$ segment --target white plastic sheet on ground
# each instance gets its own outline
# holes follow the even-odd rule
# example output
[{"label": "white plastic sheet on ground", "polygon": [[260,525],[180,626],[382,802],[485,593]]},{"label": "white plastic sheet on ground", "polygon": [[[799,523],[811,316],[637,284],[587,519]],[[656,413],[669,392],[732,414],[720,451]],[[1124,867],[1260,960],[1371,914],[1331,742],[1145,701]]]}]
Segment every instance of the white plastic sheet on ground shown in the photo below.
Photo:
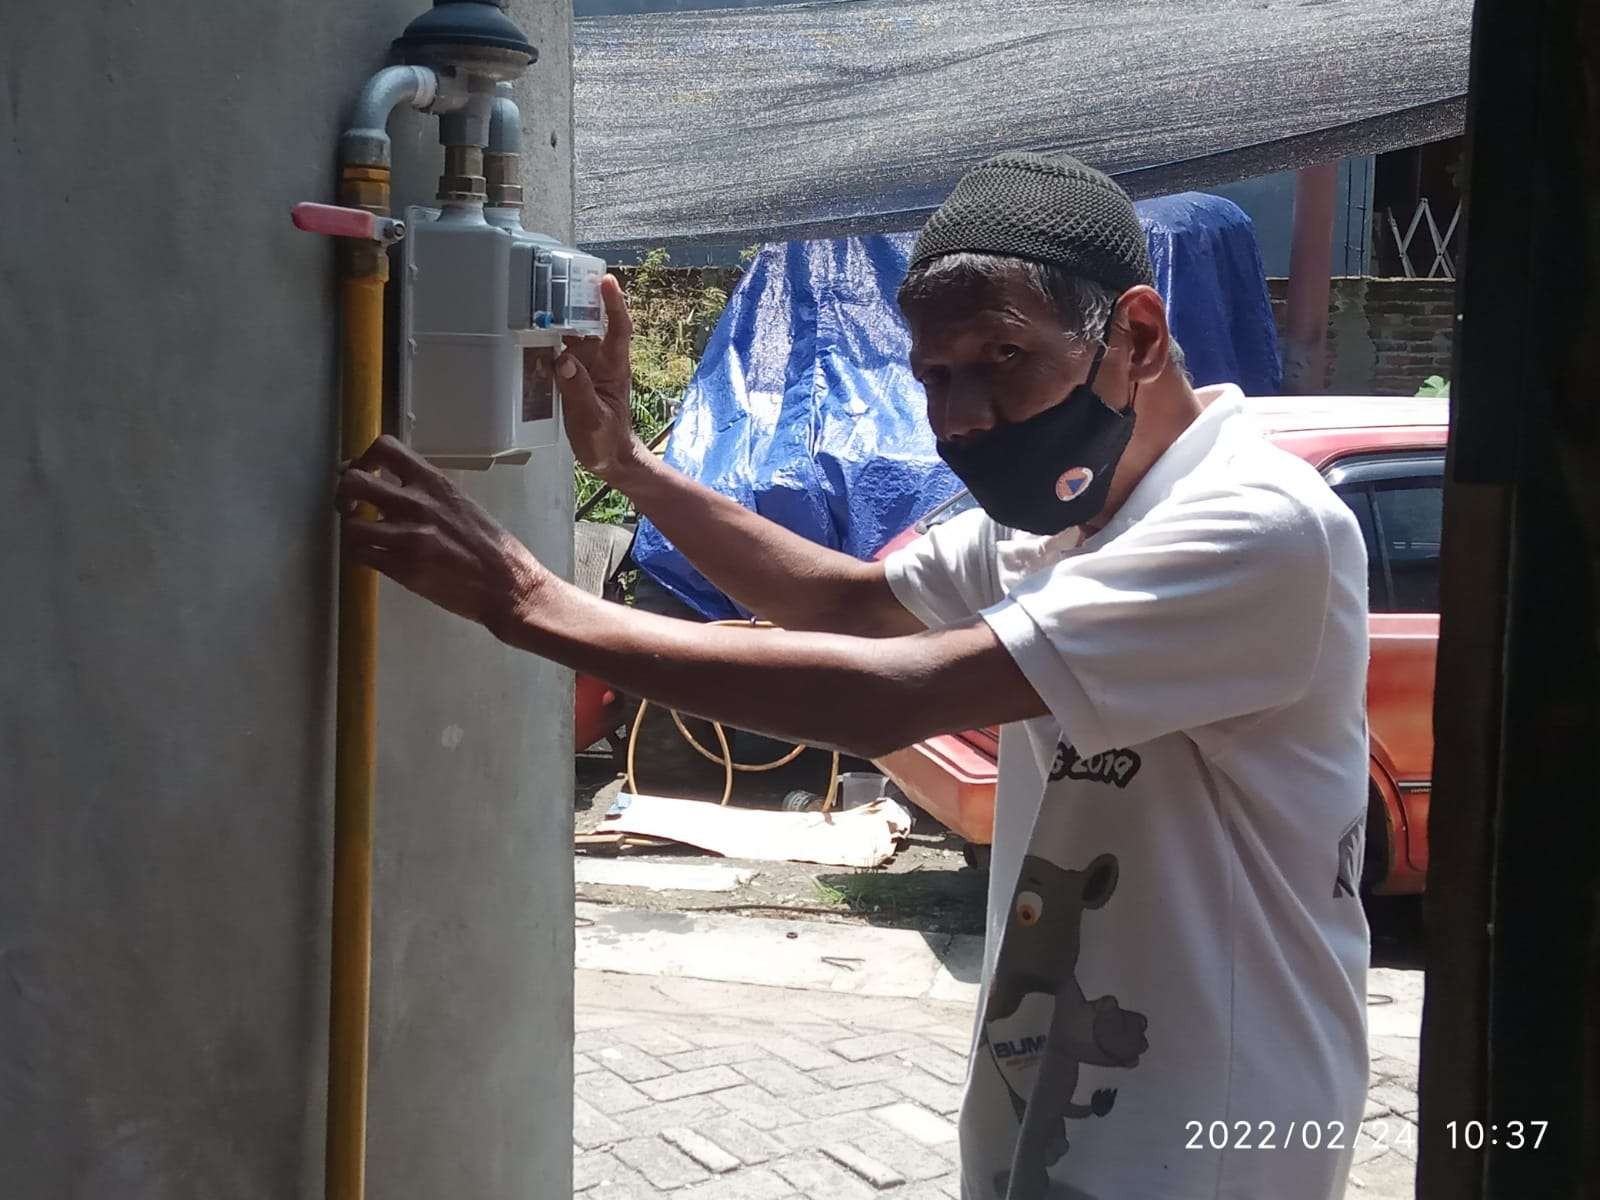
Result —
[{"label": "white plastic sheet on ground", "polygon": [[909,835],[913,818],[906,808],[888,797],[845,811],[795,813],[721,806],[702,801],[623,793],[618,796],[620,815],[608,818],[600,825],[601,832],[617,832],[672,840],[733,858],[769,861],[788,861],[863,868],[882,866],[894,856],[899,843]]}]

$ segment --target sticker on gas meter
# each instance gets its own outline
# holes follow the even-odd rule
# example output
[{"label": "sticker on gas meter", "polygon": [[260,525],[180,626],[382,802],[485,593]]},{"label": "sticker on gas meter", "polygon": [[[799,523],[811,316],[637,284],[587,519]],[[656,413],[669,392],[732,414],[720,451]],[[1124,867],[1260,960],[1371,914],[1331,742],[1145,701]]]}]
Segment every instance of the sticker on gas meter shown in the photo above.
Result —
[{"label": "sticker on gas meter", "polygon": [[521,422],[529,422],[552,419],[555,411],[554,347],[525,347],[523,354]]},{"label": "sticker on gas meter", "polygon": [[[571,261],[568,294],[568,322],[573,326],[590,325],[600,328],[604,320],[601,286],[604,274],[604,264],[596,259],[575,256]],[[603,330],[596,328],[590,332],[597,334]]]},{"label": "sticker on gas meter", "polygon": [[1048,1032],[1055,1007],[1055,998],[1043,993],[1032,993],[1023,996],[1016,1012],[1008,1016],[985,1021],[984,1027],[993,1060],[1009,1090],[1024,1101],[1032,1094],[1045,1053]]}]

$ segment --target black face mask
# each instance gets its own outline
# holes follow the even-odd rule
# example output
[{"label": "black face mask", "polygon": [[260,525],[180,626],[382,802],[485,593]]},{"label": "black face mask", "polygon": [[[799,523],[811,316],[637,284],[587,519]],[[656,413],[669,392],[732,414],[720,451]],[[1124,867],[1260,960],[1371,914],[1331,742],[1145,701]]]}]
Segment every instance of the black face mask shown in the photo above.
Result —
[{"label": "black face mask", "polygon": [[969,441],[937,443],[938,453],[992,519],[1003,526],[1039,535],[1051,535],[1093,519],[1104,507],[1114,471],[1132,435],[1136,417],[1132,402],[1121,413],[1105,404],[1093,387],[1106,348],[1103,343],[1096,353],[1087,378],[1060,403],[1021,422],[1003,423]]}]

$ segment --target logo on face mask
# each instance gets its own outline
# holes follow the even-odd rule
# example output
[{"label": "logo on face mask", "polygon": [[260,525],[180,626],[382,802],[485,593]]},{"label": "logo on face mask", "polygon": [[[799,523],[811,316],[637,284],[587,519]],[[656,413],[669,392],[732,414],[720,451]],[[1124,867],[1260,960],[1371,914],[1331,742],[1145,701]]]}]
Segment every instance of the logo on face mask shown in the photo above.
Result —
[{"label": "logo on face mask", "polygon": [[1056,482],[1055,493],[1058,499],[1064,502],[1071,500],[1092,484],[1095,474],[1089,467],[1075,467],[1061,474]]}]

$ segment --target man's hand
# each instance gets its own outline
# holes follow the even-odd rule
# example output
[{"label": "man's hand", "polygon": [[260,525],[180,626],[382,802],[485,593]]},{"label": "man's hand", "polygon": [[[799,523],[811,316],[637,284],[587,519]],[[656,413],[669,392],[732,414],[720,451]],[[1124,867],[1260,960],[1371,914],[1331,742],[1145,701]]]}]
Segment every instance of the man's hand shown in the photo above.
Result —
[{"label": "man's hand", "polygon": [[609,274],[602,280],[602,297],[608,323],[604,339],[582,339],[571,344],[555,361],[556,378],[562,395],[565,426],[577,460],[598,477],[617,487],[623,475],[647,453],[633,430],[630,403],[631,372],[630,351],[632,325],[620,284]]},{"label": "man's hand", "polygon": [[[440,472],[394,438],[386,435],[376,440],[362,456],[341,469],[336,501],[342,516],[343,551],[350,560],[378,570],[414,592],[452,612],[484,625],[501,637],[550,575],[528,550]],[[357,507],[363,503],[373,505],[380,519],[372,520]]]}]

